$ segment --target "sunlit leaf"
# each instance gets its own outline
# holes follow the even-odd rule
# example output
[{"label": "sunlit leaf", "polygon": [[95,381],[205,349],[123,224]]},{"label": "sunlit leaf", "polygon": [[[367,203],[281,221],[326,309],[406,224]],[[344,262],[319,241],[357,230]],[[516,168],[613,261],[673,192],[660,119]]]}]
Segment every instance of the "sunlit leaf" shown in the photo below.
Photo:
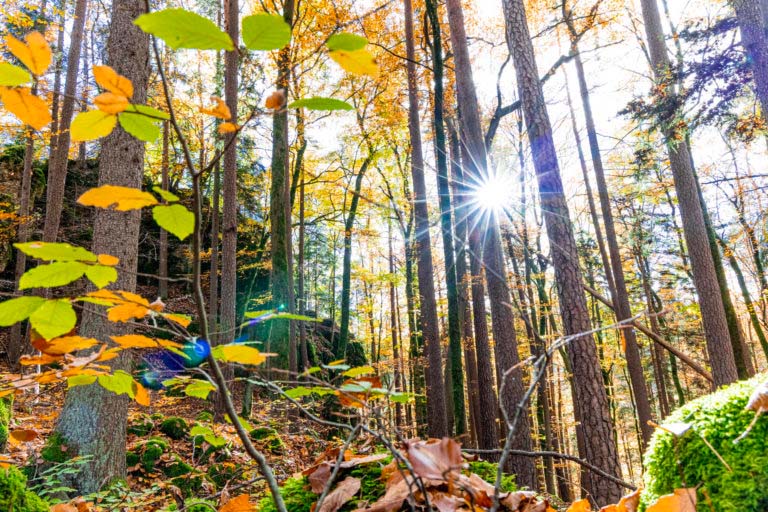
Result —
[{"label": "sunlit leaf", "polygon": [[178,196],[169,191],[165,190],[158,186],[153,186],[152,190],[159,195],[168,202],[177,202],[180,200]]},{"label": "sunlit leaf", "polygon": [[218,128],[218,133],[222,135],[227,133],[231,133],[237,131],[238,128],[236,124],[229,122],[223,122],[225,123],[220,124]]},{"label": "sunlit leaf", "polygon": [[231,499],[218,509],[218,512],[251,512],[254,510],[254,506],[250,502],[250,495],[246,494],[243,494]]},{"label": "sunlit leaf", "polygon": [[83,248],[71,245],[67,243],[60,243],[33,241],[35,242],[15,243],[14,247],[30,257],[47,261],[73,261],[96,262],[98,257],[90,251]]},{"label": "sunlit leaf", "polygon": [[266,356],[257,349],[246,345],[238,344],[227,344],[217,346],[213,348],[212,353],[216,359],[225,362],[233,362],[248,365],[258,365],[266,361]]},{"label": "sunlit leaf", "polygon": [[362,366],[358,367],[354,367],[342,373],[342,376],[353,378],[368,374],[375,373],[375,369],[370,366]]},{"label": "sunlit leaf", "polygon": [[100,111],[110,114],[117,114],[124,111],[127,107],[129,103],[127,98],[121,95],[109,92],[100,94],[94,98],[94,103]]},{"label": "sunlit leaf", "polygon": [[294,398],[294,399],[315,394],[321,396],[335,394],[335,390],[328,388],[320,386],[306,387],[301,386],[299,387],[283,391],[285,392],[283,393],[290,398]]},{"label": "sunlit leaf", "polygon": [[71,141],[76,142],[95,140],[109,135],[117,124],[117,116],[100,110],[91,110],[93,111],[79,112],[72,122],[70,127]]},{"label": "sunlit leaf", "polygon": [[43,352],[50,355],[61,355],[87,349],[97,345],[99,341],[93,338],[86,338],[75,335],[55,338],[47,342],[45,349]]},{"label": "sunlit leaf", "polygon": [[118,280],[118,272],[114,267],[102,265],[86,265],[85,275],[97,288],[102,288]]},{"label": "sunlit leaf", "polygon": [[100,254],[96,257],[99,264],[109,266],[115,266],[119,264],[119,258],[108,254]]},{"label": "sunlit leaf", "polygon": [[263,13],[253,15],[243,18],[242,23],[242,34],[243,42],[248,49],[253,50],[274,50],[282,48],[290,42],[291,36],[291,28],[280,15]]},{"label": "sunlit leaf", "polygon": [[230,110],[224,101],[224,100],[216,96],[212,96],[211,99],[215,104],[214,107],[209,109],[204,107],[200,107],[200,112],[204,114],[210,115],[215,117],[226,121],[231,119],[232,115]]},{"label": "sunlit leaf", "polygon": [[0,62],[0,86],[14,87],[22,85],[31,81],[32,77],[27,71],[22,68],[6,62]]},{"label": "sunlit leaf", "polygon": [[144,105],[131,104],[126,110],[126,112],[137,113],[145,116],[157,121],[162,120],[169,120],[170,116],[169,114],[160,110]]},{"label": "sunlit leaf", "polygon": [[105,185],[88,190],[78,198],[78,203],[87,206],[92,206],[104,208],[109,208],[113,207],[119,211],[126,211],[156,205],[158,202],[152,194],[133,188],[110,185]]},{"label": "sunlit leaf", "polygon": [[30,315],[29,319],[32,326],[44,339],[49,340],[55,338],[71,331],[76,324],[77,320],[76,314],[70,302],[65,299],[56,299],[54,300],[47,300],[41,305]]},{"label": "sunlit leaf", "polygon": [[224,437],[216,436],[214,432],[210,428],[200,425],[196,425],[190,429],[190,435],[193,439],[198,436],[202,436],[204,440],[214,448],[219,448],[224,446],[227,442]]},{"label": "sunlit leaf", "polygon": [[152,211],[153,217],[155,221],[160,227],[173,234],[182,241],[194,231],[195,219],[194,214],[181,204],[172,204],[170,205],[162,205],[154,207]]},{"label": "sunlit leaf", "polygon": [[328,40],[326,44],[329,50],[336,50],[353,51],[363,49],[368,44],[368,40],[364,37],[355,34],[347,33],[339,33],[331,36]]},{"label": "sunlit leaf", "polygon": [[661,496],[657,501],[646,509],[646,512],[696,512],[697,495],[695,487],[687,489],[676,489],[673,494]]},{"label": "sunlit leaf", "polygon": [[207,380],[194,380],[184,388],[184,393],[188,396],[204,399],[208,399],[207,398],[211,391],[216,391],[216,387]]},{"label": "sunlit leaf", "polygon": [[160,129],[152,118],[140,114],[128,112],[122,112],[118,117],[119,123],[124,130],[136,138],[145,142],[154,142],[160,136]]},{"label": "sunlit leaf", "polygon": [[288,105],[289,108],[306,108],[310,110],[329,111],[341,110],[346,111],[354,110],[354,107],[345,101],[333,98],[313,97],[296,100]]},{"label": "sunlit leaf", "polygon": [[47,103],[43,100],[33,94],[29,88],[2,88],[0,91],[0,98],[4,104],[5,108],[26,124],[39,131],[53,120],[52,119]]},{"label": "sunlit leaf", "polygon": [[133,398],[135,395],[133,385],[134,381],[131,375],[122,370],[118,370],[110,375],[99,375],[98,380],[99,384],[104,388],[118,395],[125,394]]},{"label": "sunlit leaf", "polygon": [[157,340],[138,334],[127,334],[129,335],[111,336],[110,338],[119,345],[124,348],[155,348],[159,347]]},{"label": "sunlit leaf", "polygon": [[132,83],[128,78],[118,74],[113,68],[104,65],[93,66],[93,75],[95,80],[100,87],[114,94],[123,96],[128,99],[132,97],[134,92]]},{"label": "sunlit leaf", "polygon": [[329,52],[329,56],[346,71],[354,75],[367,75],[373,77],[377,77],[379,73],[379,68],[372,54],[364,49],[351,51],[341,50],[336,50]]},{"label": "sunlit leaf", "polygon": [[26,319],[38,308],[47,301],[43,298],[34,296],[24,296],[11,299],[0,303],[0,326],[7,327]]},{"label": "sunlit leaf", "polygon": [[37,431],[30,429],[19,429],[8,432],[11,438],[18,442],[29,442],[39,437],[39,433]]},{"label": "sunlit leaf", "polygon": [[38,32],[31,32],[25,36],[24,43],[11,35],[7,35],[5,40],[8,50],[15,56],[34,74],[39,76],[44,74],[47,69],[50,65],[52,60],[52,52],[44,36]]},{"label": "sunlit leaf", "polygon": [[165,313],[161,315],[166,319],[180,325],[185,328],[189,326],[191,322],[191,318],[187,315],[177,314]]},{"label": "sunlit leaf", "polygon": [[55,262],[44,265],[40,265],[29,270],[22,275],[18,285],[20,290],[32,288],[46,288],[62,286],[66,285],[82,277],[88,266],[84,263],[73,261],[66,261],[62,262]]},{"label": "sunlit leaf", "polygon": [[130,302],[125,302],[127,303],[120,304],[109,309],[107,313],[109,321],[118,322],[127,322],[136,319],[140,319],[147,315],[150,311],[148,307],[138,304]]},{"label": "sunlit leaf", "polygon": [[75,375],[67,379],[67,387],[70,388],[83,385],[88,385],[93,384],[96,380],[98,376],[92,375]]},{"label": "sunlit leaf", "polygon": [[133,388],[134,398],[136,402],[140,405],[147,407],[151,404],[150,400],[150,396],[148,391],[139,381],[133,380]]},{"label": "sunlit leaf", "polygon": [[174,49],[187,48],[193,49],[235,50],[232,41],[228,35],[220,29],[210,20],[190,11],[179,8],[172,8],[141,15],[133,22],[144,31],[161,39],[170,47]]}]

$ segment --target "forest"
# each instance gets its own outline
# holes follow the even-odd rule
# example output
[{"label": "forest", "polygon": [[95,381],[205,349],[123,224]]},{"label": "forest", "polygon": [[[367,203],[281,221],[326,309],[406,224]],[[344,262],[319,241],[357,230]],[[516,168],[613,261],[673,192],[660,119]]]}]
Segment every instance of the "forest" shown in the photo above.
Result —
[{"label": "forest", "polygon": [[768,338],[768,52],[768,0],[3,0],[0,4],[0,512],[768,512]]}]

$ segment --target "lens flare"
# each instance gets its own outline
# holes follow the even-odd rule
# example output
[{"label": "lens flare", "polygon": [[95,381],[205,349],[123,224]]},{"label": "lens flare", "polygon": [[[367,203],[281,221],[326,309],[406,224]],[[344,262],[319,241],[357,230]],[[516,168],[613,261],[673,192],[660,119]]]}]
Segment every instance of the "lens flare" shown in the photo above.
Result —
[{"label": "lens flare", "polygon": [[470,203],[474,208],[483,210],[489,212],[498,213],[510,207],[514,189],[514,183],[510,176],[497,171],[493,171],[481,181],[470,186]]}]

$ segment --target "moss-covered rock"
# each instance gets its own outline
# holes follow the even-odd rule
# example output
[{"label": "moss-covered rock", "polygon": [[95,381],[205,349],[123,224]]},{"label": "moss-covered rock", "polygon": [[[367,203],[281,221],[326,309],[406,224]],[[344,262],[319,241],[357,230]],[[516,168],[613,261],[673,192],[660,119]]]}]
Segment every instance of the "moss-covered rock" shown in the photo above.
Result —
[{"label": "moss-covered rock", "polygon": [[180,440],[186,438],[189,432],[189,426],[183,418],[177,417],[168,417],[160,423],[159,430],[168,437],[174,440]]},{"label": "moss-covered rock", "polygon": [[6,469],[0,469],[0,509],[4,512],[48,512],[49,507],[41,498],[26,487],[27,482],[25,477],[19,470],[14,467],[10,467]]},{"label": "moss-covered rock", "polygon": [[[745,431],[756,413],[744,410],[749,397],[758,385],[766,380],[766,374],[753,379],[735,384],[686,404],[671,414],[666,423],[686,423],[692,427],[681,438],[662,430],[657,430],[646,453],[644,462],[646,466],[644,504],[651,504],[661,495],[668,494],[681,487],[698,487],[698,496],[704,510],[714,510],[718,512],[763,512],[768,510],[768,416],[761,417],[747,437],[737,443],[733,442]],[[706,439],[732,469],[728,470],[701,438]]]},{"label": "moss-covered rock", "polygon": [[9,426],[12,415],[13,399],[13,394],[0,399],[0,452],[5,451],[9,433]]},{"label": "moss-covered rock", "polygon": [[249,436],[263,448],[268,450],[274,454],[282,454],[285,450],[285,445],[282,439],[276,430],[270,427],[258,427],[250,431]]},{"label": "moss-covered rock", "polygon": [[175,456],[173,462],[165,466],[162,471],[168,477],[173,478],[189,474],[193,471],[193,467],[185,462],[179,457]]},{"label": "moss-covered rock", "polygon": [[242,469],[236,464],[229,462],[212,464],[208,469],[207,474],[209,478],[218,488],[222,488],[229,483],[236,481],[242,473]]},{"label": "moss-covered rock", "polygon": [[59,433],[54,431],[48,438],[45,445],[41,451],[41,456],[44,461],[52,463],[64,463],[75,455],[70,453],[65,438]]},{"label": "moss-covered rock", "polygon": [[200,411],[202,412],[198,413],[195,419],[200,422],[209,423],[213,421],[214,417],[213,413],[209,411]]},{"label": "moss-covered rock", "polygon": [[137,417],[128,424],[127,431],[128,434],[132,434],[141,437],[147,436],[154,428],[154,422],[150,416],[145,414],[142,414]]},{"label": "moss-covered rock", "polygon": [[160,438],[151,438],[144,443],[143,444],[141,450],[141,462],[144,469],[148,472],[153,471],[157,463],[165,452],[168,450],[169,446],[167,442]]},{"label": "moss-covered rock", "polygon": [[129,468],[136,466],[140,462],[141,458],[137,452],[133,450],[126,450],[126,466]]}]

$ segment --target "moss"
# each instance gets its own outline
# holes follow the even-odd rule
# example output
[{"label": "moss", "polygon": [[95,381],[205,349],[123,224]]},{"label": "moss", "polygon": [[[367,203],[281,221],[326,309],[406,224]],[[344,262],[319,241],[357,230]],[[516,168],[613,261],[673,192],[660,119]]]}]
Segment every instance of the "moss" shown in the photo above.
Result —
[{"label": "moss", "polygon": [[[214,512],[219,509],[214,502],[206,500],[198,499],[186,502],[184,510],[187,512]],[[179,510],[177,504],[172,504],[167,510],[171,512]]]},{"label": "moss", "polygon": [[[359,495],[359,501],[361,505],[364,502],[373,503],[383,496],[386,490],[386,484],[382,479],[382,465],[378,464],[367,464],[355,467],[348,473],[354,477],[360,479],[361,483],[361,489]],[[391,457],[380,462],[385,465],[391,461]],[[357,503],[354,499],[352,503]]]},{"label": "moss", "polygon": [[181,440],[188,436],[189,428],[188,424],[184,419],[177,417],[168,417],[160,424],[159,429],[165,435],[174,440]]},{"label": "moss", "polygon": [[[287,510],[294,512],[310,512],[312,506],[317,500],[318,496],[312,492],[307,477],[303,477],[297,478],[291,478],[285,481],[281,489],[282,496],[285,502]],[[257,509],[261,512],[278,512],[270,495],[261,500]]]},{"label": "moss", "polygon": [[41,456],[45,461],[55,463],[63,463],[72,458],[73,454],[69,453],[67,449],[67,443],[63,436],[59,432],[54,432],[47,440],[45,445],[41,451]]},{"label": "moss", "polygon": [[6,397],[0,398],[0,451],[5,451],[9,433],[9,427],[12,415],[13,395],[10,395]]},{"label": "moss", "polygon": [[207,472],[209,478],[217,487],[222,488],[229,483],[236,481],[241,474],[242,470],[236,465],[232,463],[228,463],[218,463],[210,466]]},{"label": "moss", "polygon": [[[469,463],[468,473],[475,473],[487,482],[492,484],[495,483],[498,469],[498,464],[485,461],[474,461]],[[513,492],[517,490],[517,487],[515,481],[515,476],[506,473],[502,475],[501,490],[505,492]]]},{"label": "moss", "polygon": [[196,494],[201,490],[203,483],[203,477],[198,475],[194,476],[190,474],[171,479],[171,484],[179,488],[183,496],[188,497]]},{"label": "moss", "polygon": [[19,470],[14,467],[10,467],[4,470],[0,468],[0,510],[7,512],[48,512],[49,506],[37,495],[26,488],[26,478]]},{"label": "moss", "polygon": [[209,411],[201,411],[195,418],[197,421],[209,423],[213,421],[214,417],[214,415]]},{"label": "moss", "polygon": [[252,439],[257,441],[266,439],[273,436],[277,435],[277,431],[272,428],[268,427],[258,427],[252,430],[251,430],[249,434]]},{"label": "moss", "polygon": [[163,473],[168,477],[173,478],[189,474],[193,471],[192,467],[177,456],[176,456],[173,463],[170,464],[163,468]]},{"label": "moss", "polygon": [[156,438],[151,438],[146,442],[144,443],[141,458],[142,465],[147,472],[150,472],[154,470],[156,464],[168,448],[168,443],[162,439]]},{"label": "moss", "polygon": [[130,423],[127,428],[127,433],[137,435],[135,436],[143,437],[149,434],[154,428],[154,423],[150,416],[142,414]]},{"label": "moss", "polygon": [[249,434],[252,439],[260,443],[263,448],[267,449],[274,454],[282,454],[285,450],[285,445],[281,438],[275,429],[268,427],[259,427],[252,430]]},{"label": "moss", "polygon": [[[766,377],[763,375],[750,380],[734,384],[684,405],[669,416],[666,423],[687,423],[693,427],[679,439],[664,430],[657,430],[643,461],[646,466],[644,504],[652,503],[661,495],[668,494],[681,487],[698,487],[698,497],[704,508],[724,512],[763,512],[768,509],[768,417],[761,417],[747,437],[737,444],[733,442],[747,427],[754,417],[754,412],[744,410],[749,396]],[[707,447],[701,436],[706,438],[732,469],[728,470],[711,449]]]},{"label": "moss", "polygon": [[140,455],[132,450],[126,450],[126,466],[130,468],[136,466],[140,461]]}]

